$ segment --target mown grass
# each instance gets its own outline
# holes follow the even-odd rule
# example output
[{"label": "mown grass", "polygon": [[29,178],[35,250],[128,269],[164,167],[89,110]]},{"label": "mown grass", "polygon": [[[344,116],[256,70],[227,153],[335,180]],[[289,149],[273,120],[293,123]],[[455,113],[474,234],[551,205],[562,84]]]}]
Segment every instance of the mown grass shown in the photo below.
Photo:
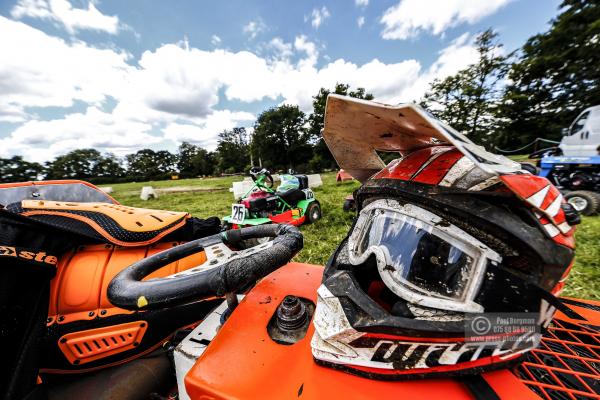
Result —
[{"label": "mown grass", "polygon": [[[119,184],[112,185],[114,191],[113,196],[123,204],[140,207],[186,211],[200,218],[212,216],[222,217],[230,213],[234,195],[228,191],[233,181],[242,180],[241,176],[221,178],[192,179]],[[305,240],[305,247],[295,259],[297,261],[318,264],[324,264],[335,249],[337,245],[346,235],[353,221],[353,214],[343,212],[342,205],[345,197],[360,185],[355,181],[336,183],[334,173],[321,174],[324,185],[313,190],[322,207],[323,218],[315,224],[301,227]],[[577,255],[576,260],[563,295],[600,300],[600,217],[586,217],[578,228],[577,235]],[[213,191],[164,194],[157,199],[142,201],[139,196],[142,186],[149,186],[156,188],[180,186],[191,186],[211,189]]]}]

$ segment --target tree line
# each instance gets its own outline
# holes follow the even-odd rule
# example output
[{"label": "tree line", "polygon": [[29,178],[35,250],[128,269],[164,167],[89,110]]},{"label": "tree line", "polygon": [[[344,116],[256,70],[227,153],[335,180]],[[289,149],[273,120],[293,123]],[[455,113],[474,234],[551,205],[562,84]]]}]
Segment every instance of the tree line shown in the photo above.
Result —
[{"label": "tree line", "polygon": [[[496,32],[490,29],[479,34],[475,42],[479,58],[476,62],[451,76],[434,80],[419,103],[436,116],[490,150],[519,148],[539,137],[559,141],[562,128],[567,127],[584,108],[600,103],[600,5],[598,1],[564,0],[546,32],[531,36],[522,47],[511,53],[505,52]],[[183,142],[176,153],[144,149],[120,158],[112,154],[102,154],[94,149],[74,150],[43,165],[25,160],[19,156],[0,160],[0,180],[6,182],[38,179],[83,179],[98,183],[167,179],[176,174],[181,178],[245,172],[253,165],[263,165],[273,170],[321,171],[337,167],[321,136],[327,94],[333,93],[371,100],[374,96],[364,88],[351,89],[348,84],[338,83],[333,89],[321,88],[313,98],[313,112],[308,116],[295,105],[286,104],[268,109],[258,116],[251,135],[242,127],[219,132],[217,149],[210,151],[190,143]]]}]

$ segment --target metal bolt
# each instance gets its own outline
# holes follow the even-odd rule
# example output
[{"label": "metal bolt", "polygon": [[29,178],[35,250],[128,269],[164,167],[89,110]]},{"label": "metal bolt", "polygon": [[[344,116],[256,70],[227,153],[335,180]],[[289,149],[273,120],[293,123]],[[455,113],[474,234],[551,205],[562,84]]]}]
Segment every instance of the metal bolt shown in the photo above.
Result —
[{"label": "metal bolt", "polygon": [[89,317],[92,317],[96,314],[95,313],[94,311],[90,311],[88,314]]},{"label": "metal bolt", "polygon": [[60,322],[64,321],[64,316],[59,316],[58,318],[58,322]]},{"label": "metal bolt", "polygon": [[307,318],[307,312],[305,304],[299,300],[297,296],[286,296],[280,305],[277,310],[277,324],[280,329],[285,330],[294,330],[303,326]]},{"label": "metal bolt", "polygon": [[101,313],[99,314],[103,316],[107,314],[107,310],[102,310],[99,312]]}]

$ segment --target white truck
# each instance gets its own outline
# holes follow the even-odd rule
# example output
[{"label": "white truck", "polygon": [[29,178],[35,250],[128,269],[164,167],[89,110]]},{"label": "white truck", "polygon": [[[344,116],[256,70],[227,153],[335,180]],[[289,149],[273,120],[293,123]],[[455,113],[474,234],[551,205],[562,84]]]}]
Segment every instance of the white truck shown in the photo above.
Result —
[{"label": "white truck", "polygon": [[583,157],[590,156],[598,156],[600,151],[600,105],[585,109],[575,120],[569,128],[563,131],[563,137],[558,147],[562,150],[562,155],[567,156]]},{"label": "white truck", "polygon": [[563,131],[563,137],[558,147],[537,152],[542,157],[539,163],[539,175],[547,177],[564,193],[566,200],[570,203],[581,213],[585,215],[593,215],[600,212],[600,104],[586,109],[577,117],[570,127]]}]

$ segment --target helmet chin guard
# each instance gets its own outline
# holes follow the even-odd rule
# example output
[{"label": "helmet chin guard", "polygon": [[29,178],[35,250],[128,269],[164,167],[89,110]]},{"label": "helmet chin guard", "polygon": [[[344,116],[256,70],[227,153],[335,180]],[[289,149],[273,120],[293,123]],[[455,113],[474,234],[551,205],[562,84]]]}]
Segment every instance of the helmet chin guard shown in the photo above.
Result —
[{"label": "helmet chin guard", "polygon": [[[574,258],[574,221],[567,221],[566,205],[557,189],[544,178],[533,176],[505,157],[489,153],[415,105],[390,106],[330,94],[328,98],[323,136],[339,165],[364,184],[354,194],[359,215],[349,233],[329,261],[319,291],[314,320],[315,332],[311,342],[313,356],[318,363],[372,378],[383,379],[407,379],[440,375],[446,376],[479,373],[504,366],[538,345],[543,331],[554,315],[557,295],[564,284]],[[502,317],[517,322],[504,330],[481,331],[482,322],[503,321]],[[397,151],[401,157],[385,166],[375,151]]]}]

